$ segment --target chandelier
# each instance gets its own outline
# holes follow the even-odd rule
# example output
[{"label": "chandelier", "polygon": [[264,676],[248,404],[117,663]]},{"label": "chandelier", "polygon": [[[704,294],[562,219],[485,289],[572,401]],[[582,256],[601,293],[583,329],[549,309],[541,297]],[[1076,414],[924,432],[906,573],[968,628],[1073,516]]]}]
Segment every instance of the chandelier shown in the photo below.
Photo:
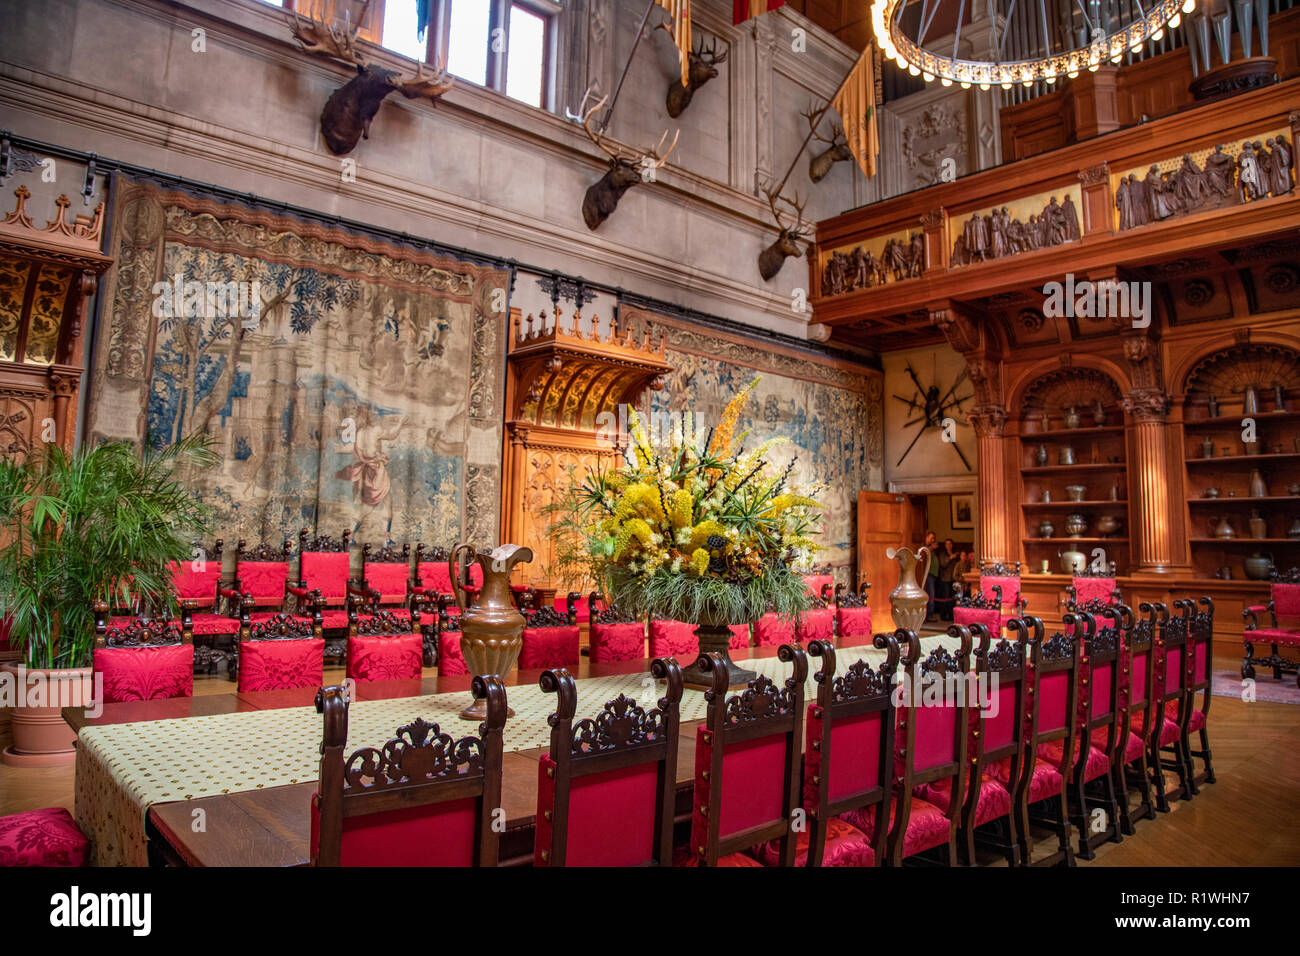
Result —
[{"label": "chandelier", "polygon": [[[995,84],[1009,90],[1016,82],[1028,87],[1040,81],[1053,85],[1059,77],[1075,78],[1083,71],[1096,71],[1104,62],[1119,63],[1128,52],[1139,52],[1147,41],[1160,41],[1166,29],[1177,29],[1183,15],[1192,13],[1196,0],[1135,0],[1127,5],[1099,0],[1011,0],[994,18],[993,50],[1005,52],[1007,35],[1014,33],[1020,40],[1009,59],[964,59],[957,55],[967,0],[912,0],[921,9],[909,30],[902,21],[910,0],[872,0],[871,16],[874,36],[884,55],[915,76],[950,87],[955,81],[968,90],[973,84],[985,91]],[[935,40],[926,46],[927,32],[942,4],[958,6],[951,52],[938,50]]]}]

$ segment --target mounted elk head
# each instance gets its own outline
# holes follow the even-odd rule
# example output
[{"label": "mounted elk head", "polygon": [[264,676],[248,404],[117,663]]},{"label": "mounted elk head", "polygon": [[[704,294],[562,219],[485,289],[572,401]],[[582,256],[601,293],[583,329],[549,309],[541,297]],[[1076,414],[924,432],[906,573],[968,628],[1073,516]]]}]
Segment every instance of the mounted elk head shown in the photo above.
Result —
[{"label": "mounted elk head", "polygon": [[[778,194],[776,190],[765,188],[764,193],[779,231],[777,239],[760,253],[758,260],[760,275],[766,282],[776,276],[783,266],[785,258],[802,256],[804,250],[800,248],[799,242],[810,242],[814,234],[814,228],[803,222],[802,215],[807,200],[801,201],[798,196],[792,201]],[[795,211],[795,220],[792,224],[781,214],[781,203]]]},{"label": "mounted elk head", "polygon": [[673,81],[667,92],[666,107],[670,117],[677,118],[689,105],[695,92],[709,80],[718,76],[718,66],[727,60],[729,53],[728,49],[718,54],[716,38],[711,46],[705,47],[702,37],[699,46],[689,54],[688,79],[690,85],[684,86],[679,78]]},{"label": "mounted elk head", "polygon": [[305,17],[295,11],[288,16],[294,38],[302,51],[341,61],[355,67],[358,75],[330,96],[321,114],[321,130],[328,149],[336,155],[345,155],[353,150],[362,138],[368,138],[370,124],[385,98],[395,91],[410,99],[424,97],[434,102],[454,86],[454,80],[441,68],[432,76],[425,76],[422,63],[413,77],[403,80],[399,72],[365,62],[356,45],[356,39],[361,23],[341,29],[325,22],[318,5],[313,3]]},{"label": "mounted elk head", "polygon": [[814,183],[819,183],[829,172],[835,163],[853,159],[842,127],[837,124],[831,125],[832,136],[828,138],[817,131],[828,107],[824,106],[818,110],[800,111],[810,125],[810,133],[816,140],[829,145],[821,152],[810,156],[808,169],[810,180]]},{"label": "mounted elk head", "polygon": [[680,130],[675,134],[666,151],[661,151],[667,135],[666,129],[655,148],[644,151],[633,151],[618,147],[611,148],[603,133],[594,131],[592,125],[596,113],[602,109],[607,98],[603,97],[588,110],[587,103],[592,91],[588,90],[579,112],[587,135],[609,158],[609,169],[600,180],[587,189],[582,206],[583,217],[589,229],[595,230],[613,213],[624,193],[638,183],[655,181],[655,171],[664,165],[675,146]]}]

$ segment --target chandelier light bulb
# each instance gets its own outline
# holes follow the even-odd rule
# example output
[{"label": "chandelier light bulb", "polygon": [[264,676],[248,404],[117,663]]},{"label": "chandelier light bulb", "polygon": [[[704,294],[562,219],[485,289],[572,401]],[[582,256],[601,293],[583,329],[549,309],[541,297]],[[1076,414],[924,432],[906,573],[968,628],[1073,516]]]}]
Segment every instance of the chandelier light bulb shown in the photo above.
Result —
[{"label": "chandelier light bulb", "polygon": [[1073,70],[1067,73],[1067,78],[1072,79],[1077,78],[1079,74],[1077,70]]},{"label": "chandelier light bulb", "polygon": [[1054,85],[1057,79],[1056,75],[1051,75],[1046,78],[1046,82],[1050,85]]},{"label": "chandelier light bulb", "polygon": [[964,81],[960,83],[960,87],[965,90],[969,90],[972,85],[970,82]]},{"label": "chandelier light bulb", "polygon": [[1195,4],[1195,0],[1185,0],[1180,11],[1185,14],[1190,14],[1194,10]]},{"label": "chandelier light bulb", "polygon": [[915,76],[919,75],[920,71],[918,67],[913,64],[908,66],[908,71],[910,75]]},{"label": "chandelier light bulb", "polygon": [[1158,41],[1163,38],[1164,33],[1163,29],[1158,29],[1152,34],[1151,39],[1154,41]]},{"label": "chandelier light bulb", "polygon": [[1176,29],[1180,26],[1181,20],[1181,13],[1175,13],[1173,17],[1170,19],[1169,24],[1170,28]]},{"label": "chandelier light bulb", "polygon": [[1114,64],[1119,64],[1122,59],[1122,54],[1118,53],[1111,57],[1111,62]]},{"label": "chandelier light bulb", "polygon": [[980,91],[988,91],[990,88],[990,83],[984,82],[979,84]]},{"label": "chandelier light bulb", "polygon": [[950,87],[952,84],[952,80],[946,77],[942,77],[940,80],[941,86],[946,87]]}]

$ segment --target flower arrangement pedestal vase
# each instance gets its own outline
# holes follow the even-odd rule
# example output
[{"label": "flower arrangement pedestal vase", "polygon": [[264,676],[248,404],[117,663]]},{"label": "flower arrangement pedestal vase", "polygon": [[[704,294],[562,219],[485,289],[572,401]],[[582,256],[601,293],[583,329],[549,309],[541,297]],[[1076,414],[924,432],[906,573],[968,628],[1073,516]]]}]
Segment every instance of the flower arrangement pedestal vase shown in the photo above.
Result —
[{"label": "flower arrangement pedestal vase", "polygon": [[706,690],[712,688],[712,674],[704,671],[700,668],[700,660],[708,653],[717,653],[724,661],[728,674],[728,688],[744,687],[758,676],[755,671],[741,668],[730,659],[729,648],[733,635],[730,627],[724,624],[701,623],[695,629],[699,652],[699,656],[693,664],[683,670],[682,674],[684,687],[697,690]]},{"label": "flower arrangement pedestal vase", "polygon": [[[531,549],[510,544],[501,546],[491,552],[475,553],[470,545],[462,543],[454,548],[448,562],[450,576],[461,613],[461,650],[471,676],[494,675],[504,679],[515,666],[521,649],[525,619],[515,606],[510,587],[511,571],[515,564],[533,560]],[[477,597],[471,604],[461,582],[460,564],[462,554],[478,563],[483,573],[483,585]],[[486,699],[474,700],[459,716],[470,721],[486,721]],[[514,711],[508,708],[507,717],[514,717]]]}]

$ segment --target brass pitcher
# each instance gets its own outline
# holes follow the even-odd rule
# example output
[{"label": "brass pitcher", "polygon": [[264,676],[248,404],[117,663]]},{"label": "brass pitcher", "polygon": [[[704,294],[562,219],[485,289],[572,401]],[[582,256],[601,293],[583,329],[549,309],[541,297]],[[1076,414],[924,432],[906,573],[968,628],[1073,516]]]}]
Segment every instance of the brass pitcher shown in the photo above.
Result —
[{"label": "brass pitcher", "polygon": [[[517,662],[522,644],[521,634],[526,622],[513,601],[510,588],[510,572],[517,563],[531,561],[534,555],[529,548],[510,544],[502,545],[490,552],[476,552],[468,543],[460,543],[455,546],[448,561],[449,572],[458,606],[461,612],[461,650],[471,676],[495,675],[504,679]],[[483,585],[476,599],[471,603],[461,581],[461,569],[470,559],[478,562],[483,574]],[[459,715],[463,720],[486,721],[486,700],[475,700]],[[514,716],[513,710],[508,710],[508,716]]]},{"label": "brass pitcher", "polygon": [[916,632],[925,621],[929,597],[922,587],[918,586],[916,568],[919,564],[923,576],[928,569],[931,550],[923,545],[916,553],[906,547],[886,549],[886,557],[898,561],[900,568],[899,585],[890,593],[891,615],[896,627]]}]

